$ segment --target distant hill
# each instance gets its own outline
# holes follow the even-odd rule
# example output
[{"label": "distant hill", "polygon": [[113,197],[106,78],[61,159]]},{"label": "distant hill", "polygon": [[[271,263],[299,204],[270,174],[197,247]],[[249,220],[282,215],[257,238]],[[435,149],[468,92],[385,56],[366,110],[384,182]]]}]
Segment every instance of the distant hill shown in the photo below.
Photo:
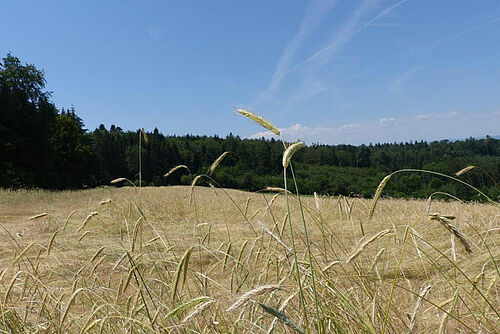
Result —
[{"label": "distant hill", "polygon": [[[482,140],[486,138],[486,134],[485,136],[478,136],[472,137],[473,139],[478,140]],[[459,138],[457,139],[449,139],[447,140],[454,141],[463,141],[468,139],[470,138]],[[495,136],[490,135],[491,138],[496,139],[500,139],[500,135],[493,135]]]}]

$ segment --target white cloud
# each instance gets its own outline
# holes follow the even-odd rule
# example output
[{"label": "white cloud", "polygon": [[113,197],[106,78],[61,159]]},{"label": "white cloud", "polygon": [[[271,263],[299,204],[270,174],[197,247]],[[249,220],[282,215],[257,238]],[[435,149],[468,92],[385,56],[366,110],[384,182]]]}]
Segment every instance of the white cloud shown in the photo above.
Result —
[{"label": "white cloud", "polygon": [[378,121],[382,124],[389,124],[395,121],[397,119],[390,117],[388,118],[383,118]]},{"label": "white cloud", "polygon": [[[455,139],[489,135],[498,135],[500,131],[500,111],[485,113],[464,113],[455,111],[444,113],[430,113],[409,117],[398,118],[388,117],[372,122],[346,124],[339,126],[322,126],[310,127],[298,124],[280,130],[284,139],[289,141],[302,140],[309,144],[315,143],[334,144],[346,143],[351,144],[361,144],[391,142],[401,142],[423,140]],[[275,135],[267,131],[254,134],[249,138],[270,138]]]}]

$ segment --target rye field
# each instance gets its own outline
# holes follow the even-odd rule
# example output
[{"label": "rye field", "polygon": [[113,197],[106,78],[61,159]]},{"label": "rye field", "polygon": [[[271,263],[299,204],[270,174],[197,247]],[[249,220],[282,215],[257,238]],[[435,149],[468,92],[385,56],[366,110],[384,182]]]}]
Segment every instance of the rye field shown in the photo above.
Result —
[{"label": "rye field", "polygon": [[277,189],[255,193],[205,186],[142,187],[107,187],[89,190],[53,192],[0,190],[0,329],[5,333],[406,333],[500,333],[499,261],[500,257],[500,210],[496,203],[464,203],[459,201],[386,199],[380,198],[371,218],[372,200],[344,197],[300,196]]}]

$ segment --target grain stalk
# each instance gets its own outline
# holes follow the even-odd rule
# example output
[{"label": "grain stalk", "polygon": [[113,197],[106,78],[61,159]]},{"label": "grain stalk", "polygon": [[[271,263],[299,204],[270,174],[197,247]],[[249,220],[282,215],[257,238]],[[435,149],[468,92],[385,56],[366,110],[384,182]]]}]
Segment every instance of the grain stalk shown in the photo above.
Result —
[{"label": "grain stalk", "polygon": [[415,173],[421,173],[434,175],[446,178],[457,182],[473,190],[485,198],[487,201],[496,205],[499,205],[499,203],[494,201],[487,195],[477,188],[455,177],[450,176],[442,173],[426,170],[416,169],[401,169],[390,174],[385,177],[380,183],[375,193],[369,213],[369,218],[372,218],[378,201],[385,187],[391,178],[393,176],[399,173],[408,173],[406,172]]}]

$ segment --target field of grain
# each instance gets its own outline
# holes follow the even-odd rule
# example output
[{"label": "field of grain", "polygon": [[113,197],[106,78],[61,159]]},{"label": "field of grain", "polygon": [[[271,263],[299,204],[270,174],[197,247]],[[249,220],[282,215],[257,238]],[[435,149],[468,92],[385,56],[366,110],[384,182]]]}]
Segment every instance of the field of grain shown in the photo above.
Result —
[{"label": "field of grain", "polygon": [[269,192],[253,193],[209,187],[178,187],[117,188],[109,187],[90,190],[54,192],[38,191],[0,191],[0,330],[10,333],[155,333],[271,333],[293,332],[394,333],[410,332],[491,333],[500,331],[499,259],[500,255],[500,210],[497,204],[381,199],[372,218],[368,218],[371,200],[339,197],[302,197],[303,221],[298,198],[292,194],[288,196],[289,209],[284,195]]}]

